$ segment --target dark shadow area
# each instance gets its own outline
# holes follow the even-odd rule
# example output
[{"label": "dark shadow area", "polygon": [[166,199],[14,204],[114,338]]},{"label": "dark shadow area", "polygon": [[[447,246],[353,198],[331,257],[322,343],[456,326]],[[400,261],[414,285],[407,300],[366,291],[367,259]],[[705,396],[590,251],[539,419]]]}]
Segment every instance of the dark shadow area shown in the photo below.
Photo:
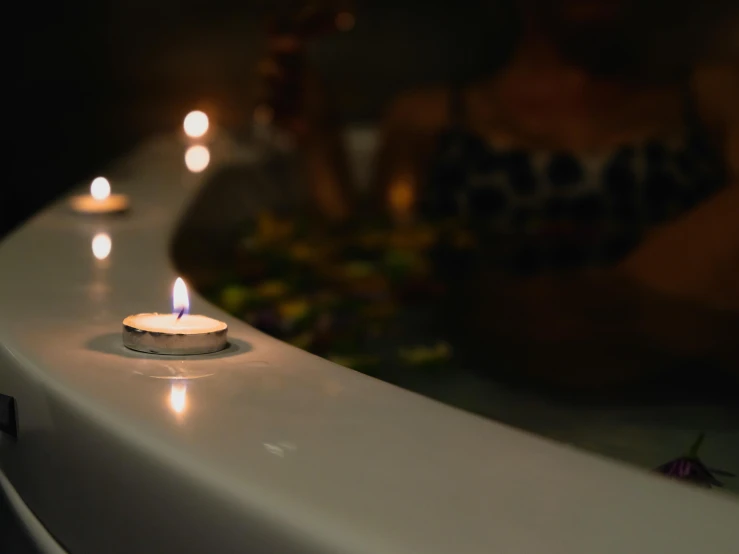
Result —
[{"label": "dark shadow area", "polygon": [[26,533],[22,525],[18,520],[4,493],[0,491],[0,548],[4,552],[15,554],[41,554]]},{"label": "dark shadow area", "polygon": [[193,200],[174,233],[171,248],[171,256],[178,270],[189,280],[206,286],[213,286],[233,271],[232,262],[233,243],[240,237],[245,221],[255,217],[265,205],[283,213],[290,213],[301,206],[305,196],[300,186],[301,181],[294,163],[289,158],[279,157],[275,159],[266,157],[252,164],[229,166],[215,170]]},{"label": "dark shadow area", "polygon": [[[572,390],[536,382],[509,369],[509,362],[491,347],[460,353],[452,363],[431,368],[405,368],[377,366],[356,369],[380,379],[438,400],[500,421],[536,431],[551,414],[566,412],[584,423],[590,415],[604,414],[614,410],[639,412],[639,424],[646,427],[659,426],[704,425],[716,431],[730,432],[739,431],[739,412],[734,400],[736,389],[734,381],[702,362],[686,362],[665,375],[643,378],[636,384],[614,385],[601,389]],[[175,234],[172,250],[174,265],[211,301],[219,303],[218,293],[222,284],[238,277],[239,263],[233,258],[242,232],[249,222],[268,206],[287,214],[298,189],[278,186],[271,189],[260,179],[258,166],[235,166],[213,172]],[[425,317],[404,314],[409,326],[418,325]],[[105,341],[117,341],[118,337],[108,336]],[[528,407],[522,410],[514,406],[519,403]]]},{"label": "dark shadow area", "polygon": [[[467,380],[482,389],[505,389],[514,394],[531,394],[545,402],[582,409],[595,409],[611,407],[714,407],[733,416],[739,429],[739,412],[734,401],[737,389],[736,381],[704,361],[688,360],[675,364],[668,372],[646,376],[636,383],[614,384],[600,388],[584,387],[581,391],[566,385],[558,387],[550,382],[537,382],[528,375],[517,373],[511,360],[493,349],[478,347],[485,339],[471,334],[464,325],[427,324],[428,310],[422,310],[417,314],[403,315],[407,320],[406,327],[420,327],[429,332],[440,333],[462,348],[456,353],[454,365],[430,370],[408,368],[400,373],[397,367],[376,366],[365,373],[445,402],[445,392],[455,388],[452,383]],[[305,192],[299,175],[290,158],[267,158],[249,164],[221,167],[210,174],[173,235],[171,257],[178,272],[214,303],[225,309],[218,295],[225,283],[238,282],[242,264],[250,262],[235,255],[243,238],[256,218],[266,210],[287,216],[298,213],[304,204]],[[478,412],[484,414],[485,408],[473,408]],[[410,334],[421,342],[424,337]]]},{"label": "dark shadow area", "polygon": [[[27,4],[15,5],[6,17],[14,24],[13,42],[7,46],[9,63],[3,121],[9,140],[6,148],[0,217],[0,237],[74,185],[85,183],[149,135],[179,131],[184,114],[195,108],[207,109],[213,121],[235,132],[248,126],[259,87],[255,74],[255,64],[264,51],[263,41],[267,18],[296,9],[296,1],[222,0],[207,2],[161,0],[154,10],[148,1],[106,0],[92,3],[77,1],[37,9]],[[382,6],[366,1],[348,2],[357,15],[354,31],[311,44],[311,61],[336,88],[338,105],[348,121],[375,120],[391,98],[404,88],[447,80],[452,74],[473,72],[475,63],[500,63],[504,50],[500,45],[510,43],[512,28],[503,21],[484,33],[466,33],[467,43],[453,40],[451,29],[465,26],[471,14],[446,1],[434,5],[411,0]],[[479,11],[482,4],[473,1],[468,8]],[[369,63],[353,63],[359,57]]]}]

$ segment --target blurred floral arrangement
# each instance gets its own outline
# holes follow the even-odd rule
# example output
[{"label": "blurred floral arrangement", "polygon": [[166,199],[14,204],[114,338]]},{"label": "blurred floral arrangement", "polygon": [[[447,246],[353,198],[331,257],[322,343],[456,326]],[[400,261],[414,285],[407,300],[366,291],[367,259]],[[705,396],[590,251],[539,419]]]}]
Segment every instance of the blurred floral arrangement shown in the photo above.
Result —
[{"label": "blurred floral arrangement", "polygon": [[333,227],[322,226],[307,218],[282,218],[265,211],[247,225],[237,246],[235,273],[209,295],[215,303],[264,332],[302,349],[364,372],[373,373],[376,368],[421,367],[438,367],[449,362],[453,356],[452,347],[432,328],[433,312],[448,284],[435,268],[449,265],[449,256],[471,256],[477,244],[472,234],[453,224],[412,223],[396,225],[381,221],[370,225]]}]

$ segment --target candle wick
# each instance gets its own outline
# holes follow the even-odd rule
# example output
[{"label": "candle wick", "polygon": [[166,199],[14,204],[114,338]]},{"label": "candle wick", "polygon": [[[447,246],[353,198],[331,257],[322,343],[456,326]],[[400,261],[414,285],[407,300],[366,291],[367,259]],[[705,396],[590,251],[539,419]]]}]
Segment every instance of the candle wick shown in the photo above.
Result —
[{"label": "candle wick", "polygon": [[177,317],[177,321],[179,321],[182,317],[185,311],[185,307],[183,307],[180,311]]}]

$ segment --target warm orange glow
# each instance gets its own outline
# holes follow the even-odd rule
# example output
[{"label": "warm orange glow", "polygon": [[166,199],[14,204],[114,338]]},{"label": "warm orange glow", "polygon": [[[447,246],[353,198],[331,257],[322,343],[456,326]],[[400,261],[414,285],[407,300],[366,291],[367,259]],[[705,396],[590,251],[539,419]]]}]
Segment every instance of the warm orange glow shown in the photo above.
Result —
[{"label": "warm orange glow", "polygon": [[171,386],[169,399],[169,403],[172,411],[179,415],[183,414],[187,406],[187,387],[186,383],[173,382]]},{"label": "warm orange glow", "polygon": [[210,162],[210,152],[207,147],[200,145],[195,145],[188,148],[185,154],[185,163],[188,170],[194,173],[198,173],[204,171],[208,166]]},{"label": "warm orange glow", "polygon": [[336,15],[335,22],[337,29],[344,32],[349,31],[354,28],[356,22],[356,18],[352,13],[348,12],[341,12]]},{"label": "warm orange glow", "polygon": [[175,282],[173,289],[173,313],[178,314],[184,310],[184,314],[189,313],[189,298],[186,285],[182,279],[178,277]]},{"label": "warm orange glow", "polygon": [[184,119],[183,126],[186,135],[191,138],[201,138],[206,134],[209,128],[209,118],[204,112],[196,110],[189,113]]},{"label": "warm orange glow", "polygon": [[388,199],[392,212],[396,214],[405,214],[409,213],[414,204],[415,196],[415,192],[412,184],[410,180],[401,178],[392,183],[389,188],[388,195]]},{"label": "warm orange glow", "polygon": [[106,178],[102,177],[96,177],[92,182],[90,188],[90,193],[92,197],[96,200],[100,201],[105,199],[109,197],[111,192],[111,187],[109,182]]},{"label": "warm orange glow", "polygon": [[99,260],[105,260],[109,255],[112,249],[112,242],[110,236],[105,233],[99,233],[93,238],[92,245],[92,251],[95,258]]}]

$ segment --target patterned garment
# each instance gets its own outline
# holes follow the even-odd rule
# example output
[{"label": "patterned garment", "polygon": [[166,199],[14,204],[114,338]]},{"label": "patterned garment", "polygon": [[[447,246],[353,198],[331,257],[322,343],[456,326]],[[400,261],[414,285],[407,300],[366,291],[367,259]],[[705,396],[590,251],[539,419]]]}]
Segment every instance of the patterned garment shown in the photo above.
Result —
[{"label": "patterned garment", "polygon": [[497,236],[515,237],[514,244],[502,262],[505,268],[517,273],[531,274],[550,269],[561,269],[612,264],[634,248],[647,229],[687,211],[720,189],[726,183],[723,163],[688,115],[683,136],[670,140],[651,140],[624,146],[607,155],[586,157],[567,152],[496,149],[457,124],[440,136],[423,204],[427,214],[433,217],[461,217],[476,227]]}]

